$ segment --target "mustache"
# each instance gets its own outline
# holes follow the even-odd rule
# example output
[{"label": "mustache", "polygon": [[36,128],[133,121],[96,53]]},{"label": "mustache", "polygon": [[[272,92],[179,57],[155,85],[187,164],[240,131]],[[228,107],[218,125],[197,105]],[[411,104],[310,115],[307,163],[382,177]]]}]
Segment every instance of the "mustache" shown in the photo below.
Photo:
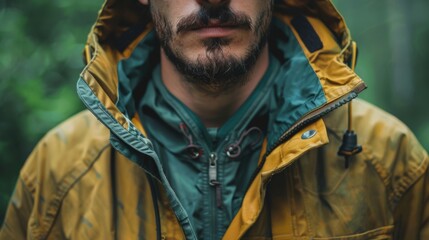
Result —
[{"label": "mustache", "polygon": [[210,20],[216,20],[216,25],[223,26],[229,26],[240,27],[249,29],[253,29],[251,18],[245,14],[238,12],[234,12],[228,7],[224,7],[216,9],[210,9],[202,7],[200,10],[187,16],[180,19],[177,25],[177,29],[176,34],[180,33],[184,31],[188,31],[206,27],[209,26]]}]

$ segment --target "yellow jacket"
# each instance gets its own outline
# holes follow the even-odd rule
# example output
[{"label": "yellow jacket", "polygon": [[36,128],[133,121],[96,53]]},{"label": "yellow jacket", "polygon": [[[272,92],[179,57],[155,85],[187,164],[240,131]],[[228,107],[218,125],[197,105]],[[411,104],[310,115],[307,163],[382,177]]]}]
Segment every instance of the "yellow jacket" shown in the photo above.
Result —
[{"label": "yellow jacket", "polygon": [[[305,113],[284,131],[273,148],[266,147],[261,156],[259,168],[244,198],[240,209],[225,233],[225,239],[429,239],[429,219],[428,156],[410,131],[396,119],[362,100],[354,101],[352,116],[354,131],[358,133],[364,151],[350,158],[350,167],[344,168],[344,158],[337,155],[343,133],[347,126],[347,107],[343,106],[365,88],[364,83],[346,64],[353,61],[353,45],[343,20],[329,1],[299,1],[285,0],[276,2],[276,17],[290,27],[322,88],[325,102]],[[156,153],[152,151],[150,142],[144,137],[145,132],[136,114],[126,114],[123,106],[118,105],[118,83],[116,66],[121,59],[129,57],[137,45],[152,30],[147,9],[133,0],[107,0],[89,37],[85,52],[87,64],[78,83],[78,92],[90,111],[84,111],[49,132],[39,143],[22,169],[0,233],[0,239],[189,239],[195,238],[186,216],[155,161]],[[307,40],[315,34],[320,42]],[[314,31],[306,36],[307,29]]]}]

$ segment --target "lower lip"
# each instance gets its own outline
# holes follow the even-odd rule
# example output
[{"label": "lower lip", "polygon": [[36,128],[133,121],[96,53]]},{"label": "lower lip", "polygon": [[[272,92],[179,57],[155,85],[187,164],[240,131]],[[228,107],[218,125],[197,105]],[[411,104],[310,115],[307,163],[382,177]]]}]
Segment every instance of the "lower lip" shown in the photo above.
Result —
[{"label": "lower lip", "polygon": [[234,33],[235,30],[236,32],[236,28],[230,27],[206,27],[208,28],[203,28],[195,30],[193,31],[196,33],[201,37],[206,38],[218,38],[227,37]]}]

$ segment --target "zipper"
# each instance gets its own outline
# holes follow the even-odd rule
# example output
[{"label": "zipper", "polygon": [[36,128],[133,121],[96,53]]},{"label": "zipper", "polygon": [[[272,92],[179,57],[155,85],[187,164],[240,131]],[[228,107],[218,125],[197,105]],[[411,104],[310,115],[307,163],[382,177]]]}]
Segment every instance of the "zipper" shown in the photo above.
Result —
[{"label": "zipper", "polygon": [[[214,195],[213,197],[213,191],[211,191],[211,197],[210,199],[212,212],[211,217],[212,234],[211,239],[216,239],[216,208],[221,209],[222,205],[221,189],[221,185],[219,181],[217,179],[217,164],[218,158],[216,153],[212,151],[209,155],[209,185],[213,188],[215,197]],[[216,205],[216,207],[213,206]]]},{"label": "zipper", "polygon": [[221,189],[221,185],[219,181],[217,179],[217,154],[213,152],[209,154],[209,185],[215,188],[216,200],[216,207],[220,209],[221,209],[222,205]]}]

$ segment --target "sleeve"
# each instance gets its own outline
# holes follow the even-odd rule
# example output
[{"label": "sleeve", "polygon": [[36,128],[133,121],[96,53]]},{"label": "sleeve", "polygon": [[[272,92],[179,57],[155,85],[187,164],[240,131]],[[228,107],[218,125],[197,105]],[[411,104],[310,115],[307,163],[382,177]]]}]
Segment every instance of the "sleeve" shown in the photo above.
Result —
[{"label": "sleeve", "polygon": [[35,219],[34,215],[38,213],[32,210],[39,207],[37,203],[41,200],[37,196],[37,186],[40,181],[40,166],[44,159],[46,159],[46,155],[45,149],[47,145],[45,137],[39,142],[25,162],[21,170],[13,193],[9,202],[4,221],[0,231],[0,240],[28,239],[32,236],[31,229],[35,222],[30,220]]},{"label": "sleeve", "polygon": [[32,211],[33,205],[33,196],[24,182],[21,177],[19,178],[15,187],[14,193],[12,195],[6,214],[4,222],[0,231],[0,240],[26,239],[27,233],[27,229],[28,221],[30,217]]},{"label": "sleeve", "polygon": [[68,190],[87,168],[86,156],[94,156],[93,159],[97,159],[101,151],[110,145],[109,138],[109,131],[88,111],[83,111],[50,131],[40,140],[27,159],[20,172],[19,178],[9,204],[6,214],[4,222],[0,230],[0,240],[27,239],[45,239],[50,230],[59,210],[63,198]]},{"label": "sleeve", "polygon": [[[429,172],[426,167],[424,174],[406,191],[396,207],[394,211],[395,227],[395,239],[429,239]],[[429,161],[428,157],[426,156],[425,162]]]}]

